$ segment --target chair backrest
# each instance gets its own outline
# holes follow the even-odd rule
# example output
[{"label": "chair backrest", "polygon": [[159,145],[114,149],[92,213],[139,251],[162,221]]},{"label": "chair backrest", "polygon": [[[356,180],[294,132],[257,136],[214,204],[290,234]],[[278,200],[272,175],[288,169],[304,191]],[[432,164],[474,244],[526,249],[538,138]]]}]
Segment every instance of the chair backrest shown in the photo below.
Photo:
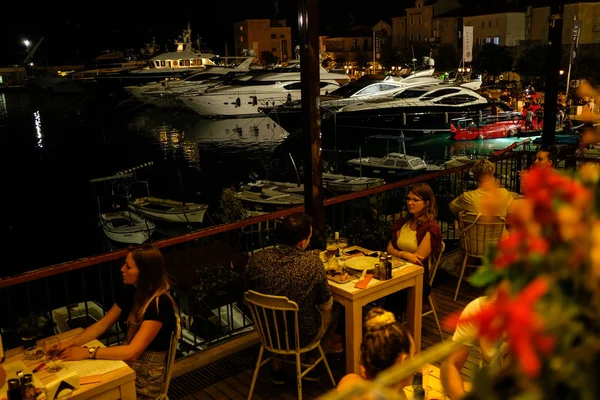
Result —
[{"label": "chair backrest", "polygon": [[298,314],[298,305],[284,296],[275,296],[262,294],[255,291],[250,290],[244,293],[245,301],[251,312],[256,330],[259,334],[262,344],[267,350],[277,354],[294,354],[300,350],[299,337]]},{"label": "chair backrest", "polygon": [[164,399],[168,399],[168,391],[169,387],[174,363],[178,345],[181,334],[181,325],[180,318],[176,311],[175,315],[176,319],[176,326],[175,331],[171,333],[170,346],[166,356],[166,362],[165,381],[161,393],[157,396],[156,400]]},{"label": "chair backrest", "polygon": [[437,258],[432,255],[430,255],[429,260],[429,274],[428,281],[430,286],[432,286],[438,268],[443,254],[445,250],[445,244],[442,240],[439,253]]},{"label": "chair backrest", "polygon": [[505,218],[498,215],[485,215],[477,213],[463,212],[459,213],[458,218],[459,232],[461,239],[461,248],[470,256],[479,258],[483,257],[488,246],[496,244],[505,232]]}]

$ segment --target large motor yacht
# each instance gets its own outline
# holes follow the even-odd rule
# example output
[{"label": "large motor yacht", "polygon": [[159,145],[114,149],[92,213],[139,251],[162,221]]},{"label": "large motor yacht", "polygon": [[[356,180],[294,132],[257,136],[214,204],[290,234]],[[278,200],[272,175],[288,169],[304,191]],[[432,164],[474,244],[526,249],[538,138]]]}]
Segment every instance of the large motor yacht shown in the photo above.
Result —
[{"label": "large motor yacht", "polygon": [[[273,72],[251,76],[246,79],[234,79],[229,84],[206,90],[203,94],[193,95],[180,95],[179,99],[189,108],[204,116],[211,117],[236,117],[261,115],[259,108],[268,106],[272,106],[301,99],[301,81],[299,64],[295,64],[287,68]],[[320,67],[320,94],[328,94],[350,80],[348,75],[343,73],[331,73]]]},{"label": "large motor yacht", "polygon": [[383,96],[366,101],[356,102],[340,108],[332,113],[323,115],[322,124],[324,132],[343,131],[346,136],[355,133],[370,134],[395,131],[410,136],[416,136],[425,134],[450,133],[450,123],[453,118],[476,117],[482,117],[490,114],[495,110],[508,110],[507,105],[492,103],[475,91],[459,86],[437,85],[409,88],[391,96]]}]

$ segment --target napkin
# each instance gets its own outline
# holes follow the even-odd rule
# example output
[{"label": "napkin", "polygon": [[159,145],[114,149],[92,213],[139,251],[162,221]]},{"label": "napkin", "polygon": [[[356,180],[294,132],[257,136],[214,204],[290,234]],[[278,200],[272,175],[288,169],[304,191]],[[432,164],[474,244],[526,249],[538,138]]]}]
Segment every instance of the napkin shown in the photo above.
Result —
[{"label": "napkin", "polygon": [[368,284],[373,277],[375,275],[371,274],[366,274],[364,279],[355,284],[355,288],[363,289],[367,287]]}]

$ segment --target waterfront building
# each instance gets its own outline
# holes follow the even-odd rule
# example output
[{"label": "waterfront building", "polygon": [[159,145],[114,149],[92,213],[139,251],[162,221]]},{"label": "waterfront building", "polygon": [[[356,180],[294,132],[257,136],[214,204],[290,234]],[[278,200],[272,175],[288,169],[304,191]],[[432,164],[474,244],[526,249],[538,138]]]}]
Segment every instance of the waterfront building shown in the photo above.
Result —
[{"label": "waterfront building", "polygon": [[252,49],[257,57],[264,51],[269,51],[281,61],[286,61],[293,58],[292,47],[292,40],[291,27],[289,27],[284,19],[247,19],[233,24],[236,56],[244,56],[246,50]]}]

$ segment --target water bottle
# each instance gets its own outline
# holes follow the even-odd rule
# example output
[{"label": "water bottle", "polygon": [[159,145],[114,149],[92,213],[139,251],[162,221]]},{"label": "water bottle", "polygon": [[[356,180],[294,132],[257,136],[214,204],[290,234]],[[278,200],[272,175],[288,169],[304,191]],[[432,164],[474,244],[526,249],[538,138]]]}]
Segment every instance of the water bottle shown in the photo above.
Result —
[{"label": "water bottle", "polygon": [[22,395],[21,390],[20,383],[19,379],[14,378],[16,379],[9,379],[8,382],[7,399],[10,400],[22,400]]},{"label": "water bottle", "polygon": [[392,256],[388,254],[386,258],[386,262],[385,267],[387,280],[392,278]]},{"label": "water bottle", "polygon": [[22,396],[23,400],[32,400],[36,398],[35,391],[35,387],[33,381],[32,374],[25,374],[21,380],[21,386]]},{"label": "water bottle", "polygon": [[413,390],[414,400],[425,400],[425,391],[423,387],[423,377],[421,372],[417,372],[414,376],[413,381],[413,385],[414,389]]}]

